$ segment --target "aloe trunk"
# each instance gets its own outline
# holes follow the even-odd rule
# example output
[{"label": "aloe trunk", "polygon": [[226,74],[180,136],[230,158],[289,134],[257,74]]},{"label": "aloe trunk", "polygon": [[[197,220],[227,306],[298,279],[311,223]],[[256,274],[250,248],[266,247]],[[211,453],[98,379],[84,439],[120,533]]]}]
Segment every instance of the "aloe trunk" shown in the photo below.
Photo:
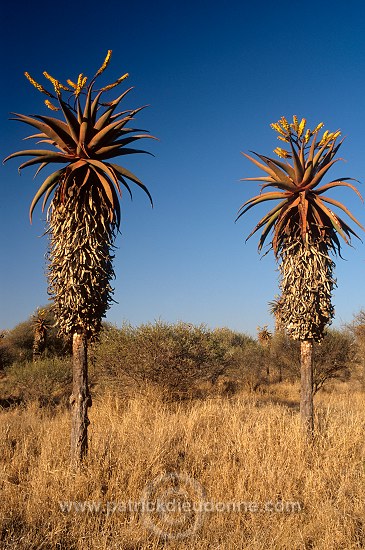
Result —
[{"label": "aloe trunk", "polygon": [[33,362],[35,362],[40,359],[46,347],[46,334],[45,332],[41,332],[36,330],[35,333],[34,337],[33,350]]},{"label": "aloe trunk", "polygon": [[86,334],[80,332],[73,333],[73,389],[70,399],[72,423],[71,432],[71,466],[74,468],[81,464],[87,453],[88,447],[88,439],[87,435],[89,422],[88,415],[88,409],[91,405],[91,399],[88,384],[87,342]]},{"label": "aloe trunk", "polygon": [[304,432],[308,437],[312,437],[314,428],[313,411],[313,340],[303,340],[301,343],[301,386],[300,409],[301,422]]}]

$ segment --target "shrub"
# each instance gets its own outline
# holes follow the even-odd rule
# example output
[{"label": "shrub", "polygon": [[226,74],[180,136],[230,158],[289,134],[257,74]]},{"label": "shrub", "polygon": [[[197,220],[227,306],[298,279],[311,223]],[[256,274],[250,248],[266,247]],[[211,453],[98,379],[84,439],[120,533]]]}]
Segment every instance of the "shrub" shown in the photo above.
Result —
[{"label": "shrub", "polygon": [[244,381],[251,389],[256,389],[262,381],[263,366],[259,346],[250,337],[225,329],[210,330],[204,325],[196,326],[181,322],[174,325],[161,322],[153,324],[145,324],[135,328],[126,324],[120,329],[109,326],[103,332],[99,343],[95,345],[92,353],[95,375],[103,385],[118,381],[119,388],[140,385],[147,382],[156,385],[176,397],[195,396],[218,391],[225,393],[234,393]]},{"label": "shrub", "polygon": [[62,403],[66,403],[71,393],[72,373],[70,361],[57,358],[38,360],[37,362],[15,363],[7,369],[6,378],[3,384],[4,397],[2,397],[2,401],[6,402],[10,397],[10,400],[15,399],[24,402],[38,401],[41,405],[49,405]]},{"label": "shrub", "polygon": [[[33,355],[34,333],[33,314],[27,320],[17,325],[11,330],[4,332],[0,344],[0,358],[2,369],[14,362],[26,362],[31,360]],[[45,321],[48,327],[47,334],[47,343],[44,357],[51,357],[62,356],[70,352],[70,343],[57,336],[57,329],[54,325],[55,319],[50,306],[40,308],[46,311]]]},{"label": "shrub", "polygon": [[[332,330],[328,330],[322,342],[314,344],[314,350],[313,361],[314,365],[313,376],[313,392],[315,393],[331,380],[336,379],[342,381],[348,380],[351,374],[352,369],[356,363],[356,350],[354,340],[351,336],[348,331]],[[271,341],[269,360],[271,359],[272,365],[276,372],[278,381],[285,379],[289,381],[294,381],[300,379],[300,343],[291,339],[282,332],[276,334]]]},{"label": "shrub", "polygon": [[347,332],[332,329],[328,331],[322,342],[314,347],[314,370],[313,379],[314,393],[321,389],[329,380],[336,379],[341,381],[345,381],[350,378],[351,372],[356,362],[356,350],[353,338]]}]

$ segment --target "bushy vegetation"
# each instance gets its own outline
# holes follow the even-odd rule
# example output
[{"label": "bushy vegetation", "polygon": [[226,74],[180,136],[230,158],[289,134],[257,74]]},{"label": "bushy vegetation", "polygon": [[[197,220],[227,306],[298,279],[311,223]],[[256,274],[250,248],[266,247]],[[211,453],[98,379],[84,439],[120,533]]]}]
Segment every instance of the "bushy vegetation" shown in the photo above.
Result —
[{"label": "bushy vegetation", "polygon": [[[336,379],[343,381],[348,380],[358,363],[359,357],[359,349],[357,343],[348,330],[343,331],[331,329],[326,334],[322,342],[314,344],[314,356],[313,389],[314,395],[318,391],[327,383],[331,380]],[[283,333],[278,333],[271,339],[269,357],[271,358],[270,367],[273,371],[273,378],[277,381],[288,380],[293,382],[300,379],[300,343],[289,338]]]},{"label": "bushy vegetation", "polygon": [[10,403],[14,400],[24,403],[37,402],[41,405],[48,405],[63,404],[67,403],[71,390],[72,373],[70,360],[57,358],[51,358],[33,362],[15,362],[7,369],[5,378],[3,384],[3,390],[6,395],[3,399],[5,399],[5,406],[7,396],[11,398]]},{"label": "bushy vegetation", "polygon": [[235,333],[228,329],[210,330],[204,326],[196,326],[184,323],[171,324],[160,322],[134,327],[126,325],[120,329],[110,326],[104,329],[100,341],[94,348],[92,355],[96,376],[108,384],[112,381],[121,389],[147,382],[160,387],[166,393],[175,397],[183,397],[201,395],[213,386],[229,393],[239,384],[248,383],[258,386],[263,380],[264,367],[262,349],[255,340],[245,335]]},{"label": "bushy vegetation", "polygon": [[[27,320],[17,325],[11,330],[1,332],[0,347],[0,370],[11,365],[13,362],[21,363],[25,363],[32,360],[35,329],[34,324],[34,313]],[[54,316],[49,306],[41,308],[45,313],[44,317],[47,327],[47,347],[44,356],[48,358],[66,356],[70,351],[70,343],[66,340],[58,336],[56,327],[54,326],[55,322]]]},{"label": "bushy vegetation", "polygon": [[[233,395],[241,390],[258,391],[281,381],[296,382],[300,379],[300,345],[280,331],[263,343],[247,335],[233,331],[227,328],[211,329],[203,325],[197,326],[185,323],[171,324],[159,321],[134,327],[126,324],[119,328],[109,324],[104,325],[99,341],[93,344],[90,351],[90,382],[93,393],[113,392],[120,395],[127,395],[153,386],[167,399],[204,398],[219,395]],[[6,351],[4,379],[0,398],[6,402],[12,399],[28,402],[35,400],[43,404],[66,402],[71,390],[71,365],[65,342],[56,337],[55,329],[50,328],[44,357],[35,363],[31,362],[34,330],[30,319],[8,332],[1,341],[1,349]],[[314,393],[318,391],[332,379],[347,380],[357,365],[358,358],[356,354],[359,347],[353,332],[346,330],[330,330],[322,342],[314,345]]]}]

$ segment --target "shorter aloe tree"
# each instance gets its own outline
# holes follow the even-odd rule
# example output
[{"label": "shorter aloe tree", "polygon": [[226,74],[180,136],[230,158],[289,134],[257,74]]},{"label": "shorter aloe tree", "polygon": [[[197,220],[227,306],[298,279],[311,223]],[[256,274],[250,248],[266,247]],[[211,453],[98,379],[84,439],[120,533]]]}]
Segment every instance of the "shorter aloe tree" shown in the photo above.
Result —
[{"label": "shorter aloe tree", "polygon": [[101,322],[112,301],[113,290],[110,283],[114,275],[112,263],[114,243],[121,217],[119,200],[123,186],[131,196],[131,190],[128,182],[132,182],[145,191],[152,203],[151,195],[143,183],[125,167],[110,161],[115,157],[122,157],[147,152],[129,146],[151,136],[130,126],[135,116],[143,107],[118,111],[120,105],[132,88],[128,89],[111,102],[104,99],[104,94],[118,86],[128,77],[127,73],[118,78],[115,82],[96,89],[96,81],[108,66],[112,53],[110,49],[103,63],[89,82],[87,77],[81,73],[75,81],[67,80],[67,86],[44,71],[44,75],[52,87],[50,92],[25,72],[26,77],[35,88],[47,97],[45,104],[48,108],[60,114],[61,118],[39,115],[28,116],[15,113],[15,120],[31,126],[37,131],[26,139],[35,139],[38,143],[45,144],[45,148],[22,150],[9,155],[4,162],[15,157],[32,157],[19,165],[19,171],[29,166],[39,165],[36,175],[45,167],[60,164],[60,168],[48,175],[36,193],[30,207],[30,219],[37,203],[43,198],[42,211],[51,197],[47,216],[49,240],[49,260],[48,273],[49,293],[54,301],[53,309],[60,334],[73,340],[73,391],[70,400],[72,411],[71,460],[74,465],[80,463],[87,451],[88,408],[91,404],[88,382],[87,349],[88,341],[97,338],[101,327]]},{"label": "shorter aloe tree", "polygon": [[340,237],[349,245],[353,236],[359,237],[341,217],[333,212],[332,207],[340,209],[363,230],[362,225],[342,203],[329,197],[325,193],[338,187],[347,187],[356,193],[362,201],[361,195],[355,186],[348,181],[354,178],[337,178],[324,185],[323,180],[330,168],[341,159],[334,159],[344,139],[339,141],[341,131],[325,132],[320,136],[324,123],[318,124],[313,130],[307,129],[304,117],[300,123],[295,115],[291,124],[283,116],[278,122],[271,125],[286,148],[277,147],[274,151],[281,160],[254,153],[255,157],[243,155],[264,172],[265,176],[246,178],[242,181],[258,181],[262,183],[260,194],[246,201],[239,210],[237,220],[253,207],[266,201],[279,201],[276,205],[261,219],[247,238],[263,228],[258,247],[260,252],[268,236],[272,233],[271,247],[279,264],[281,296],[280,301],[280,317],[286,331],[292,338],[301,342],[301,416],[306,432],[311,434],[313,430],[313,397],[312,393],[313,375],[312,354],[313,342],[323,339],[326,326],[330,324],[335,312],[331,300],[332,291],[336,283],[333,274],[335,264],[330,255],[341,255]]},{"label": "shorter aloe tree", "polygon": [[46,313],[47,313],[45,309],[37,309],[37,310],[33,317],[34,336],[33,351],[33,361],[36,362],[42,355],[46,348],[47,344],[47,336],[49,327],[47,323],[46,317]]}]

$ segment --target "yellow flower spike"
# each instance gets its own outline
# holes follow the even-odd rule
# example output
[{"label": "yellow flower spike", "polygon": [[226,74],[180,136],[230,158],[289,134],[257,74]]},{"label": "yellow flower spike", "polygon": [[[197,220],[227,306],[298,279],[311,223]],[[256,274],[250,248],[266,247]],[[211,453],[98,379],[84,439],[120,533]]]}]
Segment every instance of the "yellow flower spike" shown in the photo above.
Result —
[{"label": "yellow flower spike", "polygon": [[333,136],[334,141],[336,139],[341,135],[341,131],[336,131],[333,135]]},{"label": "yellow flower spike", "polygon": [[276,137],[278,138],[277,139],[287,143],[289,143],[289,139],[286,137],[282,137],[284,136],[280,135]]},{"label": "yellow flower spike", "polygon": [[303,117],[299,125],[297,135],[298,133],[298,137],[302,137],[301,136],[305,128],[307,120],[304,118]]},{"label": "yellow flower spike", "polygon": [[304,142],[306,145],[309,141],[310,137],[312,133],[309,128],[308,130],[307,128],[304,138]]},{"label": "yellow flower spike", "polygon": [[271,128],[278,132],[280,134],[284,136],[286,135],[286,131],[285,133],[281,127],[280,127],[279,123],[274,123],[270,124]]},{"label": "yellow flower spike", "polygon": [[[83,73],[79,73],[77,84],[75,92],[75,96],[78,97],[82,89],[84,84],[83,83],[84,80]],[[85,81],[86,83],[86,80]]]},{"label": "yellow flower spike", "polygon": [[50,110],[55,111],[59,111],[60,109],[52,104],[49,100],[45,100],[45,104]]},{"label": "yellow flower spike", "polygon": [[322,122],[320,123],[319,123],[313,131],[313,133],[317,133],[324,125],[324,123]]},{"label": "yellow flower spike", "polygon": [[70,91],[70,89],[65,86],[60,82],[56,79],[54,78],[45,71],[44,70],[43,74],[47,79],[51,81],[55,88],[58,87],[56,88],[62,89],[66,91]]},{"label": "yellow flower spike", "polygon": [[298,132],[299,127],[298,124],[298,119],[296,115],[293,115],[293,124],[291,125],[295,131],[296,132]]},{"label": "yellow flower spike", "polygon": [[290,132],[290,126],[285,116],[282,116],[279,122],[280,122],[283,128],[288,132]]},{"label": "yellow flower spike", "polygon": [[291,155],[288,152],[283,149],[279,147],[277,147],[273,152],[277,154],[280,158],[287,158]]},{"label": "yellow flower spike", "polygon": [[104,71],[108,65],[111,57],[112,51],[113,50],[108,50],[106,57],[102,65],[96,73],[94,78],[98,77]]},{"label": "yellow flower spike", "polygon": [[[45,71],[44,70],[43,74],[45,77],[46,78],[53,84],[55,92],[56,92],[58,96],[60,93],[61,88],[65,89],[65,88],[58,80],[54,78]],[[67,88],[66,89],[67,91]]]},{"label": "yellow flower spike", "polygon": [[28,72],[25,72],[24,74],[30,83],[39,91],[50,97],[53,97],[44,87],[39,84],[32,78]]},{"label": "yellow flower spike", "polygon": [[323,135],[322,138],[319,143],[320,146],[324,145],[324,144],[328,138],[329,134],[328,130],[326,130]]},{"label": "yellow flower spike", "polygon": [[119,78],[115,82],[100,89],[100,91],[107,91],[117,86],[118,85],[129,76],[129,73],[126,73]]},{"label": "yellow flower spike", "polygon": [[67,79],[67,83],[72,87],[75,89],[77,88],[77,84],[76,84],[72,81],[69,79]]}]

